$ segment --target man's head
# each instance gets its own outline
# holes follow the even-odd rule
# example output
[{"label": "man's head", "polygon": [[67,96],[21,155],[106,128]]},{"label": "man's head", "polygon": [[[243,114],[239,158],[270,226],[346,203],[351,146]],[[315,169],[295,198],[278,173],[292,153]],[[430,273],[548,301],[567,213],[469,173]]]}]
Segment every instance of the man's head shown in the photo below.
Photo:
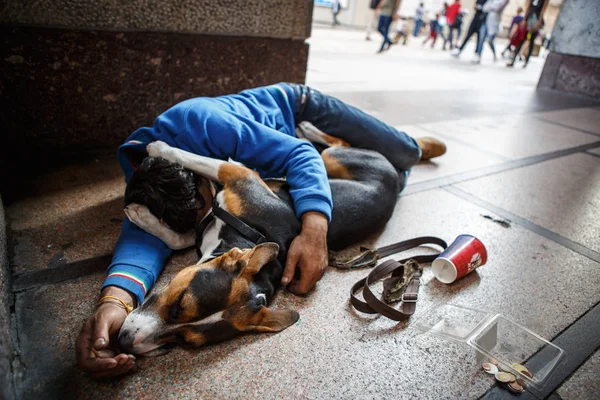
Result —
[{"label": "man's head", "polygon": [[523,12],[523,8],[522,7],[518,7],[517,11],[517,15],[521,14]]},{"label": "man's head", "polygon": [[262,293],[253,284],[255,275],[268,263],[276,259],[279,248],[276,243],[264,243],[251,249],[233,249],[219,257],[202,264],[186,268],[179,272],[163,290],[149,296],[143,304],[128,315],[119,334],[119,344],[122,350],[134,354],[145,354],[175,344],[194,346],[223,341],[245,331],[268,332],[275,332],[283,330],[297,321],[300,316],[293,310],[272,310],[266,307],[267,301],[266,295]]},{"label": "man's head", "polygon": [[207,184],[206,180],[197,177],[191,172],[186,170],[180,165],[171,162],[159,157],[146,157],[132,175],[127,185],[125,195],[125,205],[136,203],[144,205],[159,219],[165,223],[173,230],[179,233],[184,233],[193,229],[196,224],[198,211],[207,208],[207,198],[199,192],[199,187]]}]

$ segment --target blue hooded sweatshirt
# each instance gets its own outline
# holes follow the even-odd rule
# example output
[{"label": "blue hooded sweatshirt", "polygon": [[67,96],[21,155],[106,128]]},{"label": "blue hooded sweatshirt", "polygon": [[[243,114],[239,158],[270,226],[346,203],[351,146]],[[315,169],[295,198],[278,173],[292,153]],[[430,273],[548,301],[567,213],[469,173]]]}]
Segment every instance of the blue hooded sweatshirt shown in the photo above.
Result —
[{"label": "blue hooded sweatshirt", "polygon": [[[247,90],[238,94],[212,98],[196,98],[179,103],[157,117],[152,127],[144,127],[135,131],[119,149],[118,157],[127,182],[135,169],[128,155],[136,152],[145,153],[146,145],[159,139],[170,145],[199,155],[225,160],[230,158],[256,170],[263,177],[286,177],[298,218],[308,211],[316,211],[324,214],[330,221],[332,208],[331,192],[325,168],[320,155],[311,144],[295,137],[294,113],[296,102],[293,90],[288,84],[281,84]],[[115,286],[128,290],[136,296],[140,305],[158,277],[171,251],[161,240],[147,233],[125,218],[120,237],[115,248],[112,262],[108,269],[108,276],[103,286]]]}]

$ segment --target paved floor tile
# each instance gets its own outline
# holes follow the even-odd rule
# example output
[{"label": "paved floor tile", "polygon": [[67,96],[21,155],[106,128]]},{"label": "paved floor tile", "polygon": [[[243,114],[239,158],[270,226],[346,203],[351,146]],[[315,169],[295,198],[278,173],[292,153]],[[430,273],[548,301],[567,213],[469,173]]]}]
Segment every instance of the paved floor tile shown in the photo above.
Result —
[{"label": "paved floor tile", "polygon": [[585,246],[600,253],[600,225],[597,218],[600,213],[600,161],[596,156],[580,153],[530,166],[462,183],[458,187],[480,198],[520,216]]},{"label": "paved floor tile", "polygon": [[418,125],[423,128],[464,143],[475,146],[480,149],[501,156],[512,158],[522,158],[546,153],[592,142],[597,141],[598,137],[569,129],[525,115],[508,115],[500,117],[492,117]]},{"label": "paved floor tile", "polygon": [[569,126],[591,132],[598,134],[600,134],[600,108],[575,108],[573,109],[561,110],[545,112],[536,114],[538,116],[546,120],[559,123],[563,125]]},{"label": "paved floor tile", "polygon": [[600,351],[596,351],[596,353],[573,374],[557,391],[560,397],[565,400],[596,400],[600,398]]},{"label": "paved floor tile", "polygon": [[407,132],[410,136],[415,137],[433,136],[444,141],[447,147],[447,153],[440,157],[430,160],[418,163],[412,170],[409,179],[409,184],[438,178],[490,166],[501,163],[507,159],[503,157],[476,149],[459,142],[436,135],[417,126],[412,125],[410,126],[396,126],[399,130]]},{"label": "paved floor tile", "polygon": [[55,266],[92,257],[111,253],[120,231],[124,215],[122,211],[123,207],[124,180],[115,156],[83,165],[74,165],[44,174],[30,183],[32,190],[31,195],[8,206],[6,212],[12,233],[13,257],[13,272],[18,273],[27,272],[42,268]]},{"label": "paved floor tile", "polygon": [[[273,307],[297,309],[301,316],[299,322],[282,333],[247,335],[225,343],[194,350],[176,349],[161,358],[138,358],[136,373],[120,379],[96,382],[74,369],[73,343],[80,326],[90,312],[103,276],[98,275],[19,294],[17,300],[21,334],[32,393],[52,398],[59,392],[69,398],[128,398],[143,395],[155,398],[195,398],[208,397],[231,398],[457,398],[476,399],[488,389],[494,382],[475,365],[474,351],[467,346],[448,342],[420,332],[406,324],[354,312],[348,305],[348,291],[352,283],[364,276],[368,271],[343,271],[330,270],[309,296],[300,298],[281,291],[277,296]],[[461,233],[471,233],[481,238],[489,252],[489,263],[453,285],[444,285],[434,280],[429,267],[425,269],[416,318],[437,302],[452,302],[491,312],[500,312],[547,338],[553,337],[600,300],[600,280],[595,263],[518,226],[505,228],[481,217],[486,211],[442,190],[435,190],[401,198],[388,227],[378,239],[366,239],[365,243],[385,244],[420,235],[438,235],[449,240]],[[177,268],[169,267],[160,282],[167,282]],[[182,266],[195,257],[190,253]],[[568,303],[569,313],[562,312]]]}]

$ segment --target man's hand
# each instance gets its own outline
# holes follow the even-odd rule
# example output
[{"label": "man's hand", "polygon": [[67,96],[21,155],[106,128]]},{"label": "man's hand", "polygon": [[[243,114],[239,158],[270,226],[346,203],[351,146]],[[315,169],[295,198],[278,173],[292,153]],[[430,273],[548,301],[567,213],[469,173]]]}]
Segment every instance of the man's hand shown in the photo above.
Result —
[{"label": "man's hand", "polygon": [[[308,212],[302,215],[302,232],[292,242],[289,250],[285,267],[282,279],[282,284],[287,286],[288,290],[296,294],[305,294],[320,280],[328,264],[327,241],[328,222],[326,217],[322,214],[317,212]],[[294,280],[293,277],[298,266],[300,273],[300,280]]]},{"label": "man's hand", "polygon": [[[94,312],[84,325],[76,341],[76,349],[77,363],[80,369],[97,379],[121,375],[131,370],[135,363],[135,356],[121,353],[117,355],[117,348],[116,337],[127,315],[126,311],[121,304],[114,300],[108,299],[96,308]],[[110,286],[103,290],[102,296],[116,296],[135,308],[136,298],[128,292],[119,288]]]}]

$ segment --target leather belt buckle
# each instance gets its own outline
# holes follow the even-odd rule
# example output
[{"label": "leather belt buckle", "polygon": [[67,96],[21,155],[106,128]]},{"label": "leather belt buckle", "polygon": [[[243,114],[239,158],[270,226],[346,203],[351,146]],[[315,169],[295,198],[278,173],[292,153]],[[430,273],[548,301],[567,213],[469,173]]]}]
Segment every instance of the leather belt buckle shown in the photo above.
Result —
[{"label": "leather belt buckle", "polygon": [[[404,303],[416,303],[418,300],[418,295],[417,293],[409,294],[404,293],[401,298],[401,301]],[[408,296],[409,298],[406,297]]]}]

